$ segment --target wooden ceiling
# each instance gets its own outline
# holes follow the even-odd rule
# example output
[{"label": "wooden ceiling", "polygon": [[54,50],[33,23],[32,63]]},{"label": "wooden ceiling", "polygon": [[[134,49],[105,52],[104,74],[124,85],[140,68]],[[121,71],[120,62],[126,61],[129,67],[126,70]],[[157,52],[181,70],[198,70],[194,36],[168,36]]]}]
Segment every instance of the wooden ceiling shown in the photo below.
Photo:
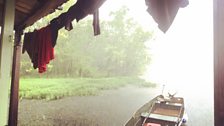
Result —
[{"label": "wooden ceiling", "polygon": [[[15,29],[22,29],[33,24],[35,22],[41,18],[51,13],[60,6],[64,3],[68,1],[69,0],[15,0],[16,2],[15,20]],[[3,9],[4,0],[0,0],[0,25],[2,26],[3,11],[4,7]]]}]

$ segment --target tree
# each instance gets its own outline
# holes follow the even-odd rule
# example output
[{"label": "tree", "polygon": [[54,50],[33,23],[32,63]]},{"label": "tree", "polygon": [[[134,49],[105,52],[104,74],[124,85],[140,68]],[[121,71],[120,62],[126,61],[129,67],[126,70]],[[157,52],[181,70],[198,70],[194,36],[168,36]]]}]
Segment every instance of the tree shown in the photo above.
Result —
[{"label": "tree", "polygon": [[[55,50],[56,54],[56,58],[51,64],[52,69],[47,73],[50,76],[88,77],[111,76],[136,76],[142,73],[149,62],[149,57],[147,53],[147,49],[144,42],[151,38],[153,32],[146,31],[138,24],[131,18],[127,16],[128,10],[125,6],[117,11],[111,12],[110,16],[113,17],[108,21],[103,21],[101,24],[101,35],[97,36],[93,36],[92,20],[87,17],[87,18],[77,23],[73,22],[74,29],[72,31],[60,30],[58,39],[57,44]],[[28,61],[22,61],[25,63]]]}]

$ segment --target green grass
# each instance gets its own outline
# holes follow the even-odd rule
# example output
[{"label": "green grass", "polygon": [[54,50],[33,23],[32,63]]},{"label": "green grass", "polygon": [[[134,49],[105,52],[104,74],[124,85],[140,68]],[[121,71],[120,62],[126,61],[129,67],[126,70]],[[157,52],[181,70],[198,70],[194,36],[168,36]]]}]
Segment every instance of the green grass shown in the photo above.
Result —
[{"label": "green grass", "polygon": [[68,96],[86,96],[97,95],[103,90],[116,89],[120,87],[123,87],[127,85],[134,85],[140,87],[155,87],[156,85],[149,82],[145,82],[144,80],[138,78],[132,77],[117,77],[115,78],[85,78],[75,78],[77,79],[69,78],[55,78],[51,79],[41,78],[24,78],[20,79],[20,98],[33,99],[40,99],[53,100]]}]

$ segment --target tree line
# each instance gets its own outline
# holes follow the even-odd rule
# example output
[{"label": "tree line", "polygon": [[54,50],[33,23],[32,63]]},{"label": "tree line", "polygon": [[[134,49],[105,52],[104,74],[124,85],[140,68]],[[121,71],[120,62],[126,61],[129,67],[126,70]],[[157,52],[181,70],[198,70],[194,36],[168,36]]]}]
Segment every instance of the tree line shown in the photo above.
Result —
[{"label": "tree line", "polygon": [[135,76],[139,75],[145,71],[146,65],[150,63],[150,58],[147,52],[147,48],[144,43],[151,38],[153,34],[149,31],[145,31],[142,26],[137,23],[131,18],[127,16],[128,9],[124,7],[110,14],[111,19],[100,22],[101,34],[97,36],[93,36],[92,18],[87,18],[77,23],[73,21],[73,30],[69,31],[62,29],[59,31],[59,35],[55,49],[55,58],[48,66],[47,72],[42,75],[38,74],[38,72],[32,68],[30,60],[26,54],[22,55],[21,68],[21,76],[37,76],[60,77],[101,77],[124,76]]}]

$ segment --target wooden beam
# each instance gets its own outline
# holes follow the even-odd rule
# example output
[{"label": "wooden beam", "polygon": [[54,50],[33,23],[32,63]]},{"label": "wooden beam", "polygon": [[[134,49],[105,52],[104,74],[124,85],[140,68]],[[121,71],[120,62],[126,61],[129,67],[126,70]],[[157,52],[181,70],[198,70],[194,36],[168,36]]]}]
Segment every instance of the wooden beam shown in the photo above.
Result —
[{"label": "wooden beam", "polygon": [[[24,29],[24,28],[29,26],[31,25],[38,20],[47,15],[53,12],[57,7],[61,5],[67,1],[69,0],[54,0],[54,2],[53,2],[49,0],[50,1],[46,1],[46,2],[41,8],[37,8],[37,10],[35,10],[35,12],[30,15],[22,24],[19,24],[16,29]],[[50,8],[52,9],[49,9]]]},{"label": "wooden beam", "polygon": [[10,90],[9,92],[10,87],[11,75],[12,53],[13,47],[13,33],[14,25],[15,5],[15,0],[4,0],[3,20],[3,24],[2,28],[0,46],[0,126],[4,126],[7,125],[8,121],[9,102],[9,98]]},{"label": "wooden beam", "polygon": [[18,114],[18,109],[19,93],[19,81],[20,65],[21,49],[21,38],[22,32],[19,31],[15,33],[15,43],[13,55],[13,59],[12,72],[11,89],[10,99],[9,116],[8,126],[17,126]]},{"label": "wooden beam", "polygon": [[27,10],[32,10],[32,6],[31,6],[26,3],[22,1],[16,1],[16,6],[19,6]]},{"label": "wooden beam", "polygon": [[16,6],[16,10],[20,11],[26,14],[29,14],[29,11],[31,11],[27,9],[20,6]]},{"label": "wooden beam", "polygon": [[214,108],[215,126],[224,126],[224,1],[222,0],[213,0],[214,4],[213,3],[214,13]]},{"label": "wooden beam", "polygon": [[2,26],[2,21],[3,23],[2,19],[3,15],[3,4],[0,4],[0,26]]}]

